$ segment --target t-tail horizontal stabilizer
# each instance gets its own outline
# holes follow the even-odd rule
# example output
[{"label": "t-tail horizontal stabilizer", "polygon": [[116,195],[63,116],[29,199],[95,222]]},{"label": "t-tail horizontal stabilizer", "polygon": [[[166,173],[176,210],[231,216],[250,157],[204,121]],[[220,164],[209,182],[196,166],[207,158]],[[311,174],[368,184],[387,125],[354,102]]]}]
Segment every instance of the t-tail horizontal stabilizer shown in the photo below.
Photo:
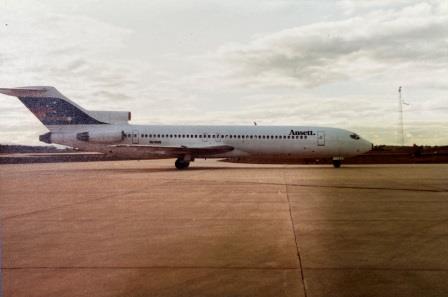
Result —
[{"label": "t-tail horizontal stabilizer", "polygon": [[50,129],[54,126],[77,125],[95,125],[106,124],[127,123],[130,118],[130,112],[108,111],[90,111],[86,110],[63,95],[55,88],[49,86],[38,86],[34,87],[6,88],[0,88],[0,93],[7,95],[18,97],[23,104],[46,126]]}]

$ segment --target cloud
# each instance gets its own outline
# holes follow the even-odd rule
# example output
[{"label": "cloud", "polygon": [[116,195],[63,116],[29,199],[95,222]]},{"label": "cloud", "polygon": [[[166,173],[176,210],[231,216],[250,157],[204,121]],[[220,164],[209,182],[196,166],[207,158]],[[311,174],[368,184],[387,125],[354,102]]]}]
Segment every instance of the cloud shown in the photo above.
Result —
[{"label": "cloud", "polygon": [[428,0],[424,1],[418,0],[396,0],[392,1],[388,0],[378,0],[374,1],[366,0],[336,0],[336,4],[343,10],[344,14],[349,15],[354,15],[368,12],[374,10],[381,10],[396,11],[408,7],[414,6],[420,4],[427,4],[442,13],[448,12],[448,2],[441,0]]},{"label": "cloud", "polygon": [[1,27],[2,41],[0,45],[0,65],[2,69],[0,76],[3,86],[20,86],[28,84],[41,84],[45,85],[52,84],[69,91],[82,87],[87,87],[86,84],[107,83],[113,86],[119,83],[124,84],[128,82],[124,73],[120,74],[119,68],[110,63],[124,47],[126,38],[133,33],[129,30],[109,24],[81,15],[62,14],[54,10],[51,6],[40,3],[29,5],[21,0],[16,2],[9,2],[7,8],[0,11],[0,17],[8,22],[8,26]]},{"label": "cloud", "polygon": [[448,65],[447,53],[448,41],[448,15],[441,12],[438,7],[425,3],[421,3],[395,11],[376,11],[344,20],[318,23],[285,30],[258,38],[247,44],[237,44],[221,48],[220,56],[226,63],[230,63],[236,70],[233,74],[252,78],[254,82],[262,83],[267,80],[283,81],[290,84],[298,84],[308,87],[315,87],[320,85],[342,80],[364,78],[381,73],[405,70],[417,73],[421,71],[446,70]]},{"label": "cloud", "polygon": [[[65,95],[90,110],[130,110],[133,114],[133,123],[150,124],[251,124],[254,119],[261,124],[310,125],[336,126],[354,130],[376,143],[395,142],[397,118],[397,86],[404,85],[404,97],[412,104],[405,111],[406,129],[417,143],[445,144],[448,133],[446,92],[448,88],[447,29],[448,11],[441,1],[342,1],[251,0],[245,3],[194,0],[180,3],[173,1],[139,1],[135,6],[124,9],[119,1],[96,1],[96,5],[86,0],[66,4],[56,0],[44,0],[31,5],[29,1],[8,1],[8,9],[0,11],[0,15],[9,25],[0,27],[0,61],[2,86],[54,85]],[[2,96],[2,115],[0,125],[9,129],[0,131],[0,142],[38,143],[37,137],[46,130],[19,102]],[[290,21],[305,11],[319,12],[295,23],[283,22],[286,14]],[[191,31],[196,36],[179,47],[178,42],[191,37]],[[252,32],[253,38],[248,38],[242,32],[235,33],[235,27],[239,31]],[[326,17],[322,11],[334,11],[334,15]],[[272,24],[265,21],[267,16],[272,17]],[[17,123],[17,118],[23,119],[24,123]]]}]

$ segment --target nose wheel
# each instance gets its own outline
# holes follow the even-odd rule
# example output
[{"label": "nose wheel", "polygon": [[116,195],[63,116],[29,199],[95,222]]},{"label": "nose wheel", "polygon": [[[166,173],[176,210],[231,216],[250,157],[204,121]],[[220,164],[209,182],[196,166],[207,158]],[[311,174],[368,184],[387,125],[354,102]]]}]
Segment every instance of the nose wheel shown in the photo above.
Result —
[{"label": "nose wheel", "polygon": [[335,169],[336,168],[340,168],[343,160],[344,158],[341,156],[337,157],[333,157],[332,159],[332,163]]},{"label": "nose wheel", "polygon": [[186,161],[182,159],[177,159],[175,162],[175,167],[180,170],[187,169],[189,167],[190,163],[190,161]]}]

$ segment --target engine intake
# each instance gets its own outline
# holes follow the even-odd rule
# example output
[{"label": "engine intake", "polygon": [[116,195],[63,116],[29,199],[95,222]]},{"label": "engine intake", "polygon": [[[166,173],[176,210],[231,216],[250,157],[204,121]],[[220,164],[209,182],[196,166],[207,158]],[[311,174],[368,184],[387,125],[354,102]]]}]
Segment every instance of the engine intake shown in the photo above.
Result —
[{"label": "engine intake", "polygon": [[76,136],[77,140],[84,141],[86,142],[89,141],[89,132],[80,132],[82,133],[78,133]]},{"label": "engine intake", "polygon": [[52,143],[51,140],[51,134],[53,133],[49,132],[44,134],[43,134],[39,136],[39,141],[50,144]]}]

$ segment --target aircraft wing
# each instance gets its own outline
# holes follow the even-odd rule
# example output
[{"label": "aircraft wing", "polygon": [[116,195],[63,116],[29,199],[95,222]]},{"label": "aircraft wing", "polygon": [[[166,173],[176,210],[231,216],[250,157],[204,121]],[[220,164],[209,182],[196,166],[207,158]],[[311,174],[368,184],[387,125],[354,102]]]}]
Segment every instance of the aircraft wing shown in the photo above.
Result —
[{"label": "aircraft wing", "polygon": [[169,155],[184,155],[188,154],[194,156],[201,155],[199,156],[209,155],[213,155],[225,153],[234,150],[234,147],[226,145],[202,146],[186,147],[188,146],[159,146],[155,145],[135,144],[121,144],[117,145],[111,145],[108,147],[125,148],[133,148],[138,150],[145,151],[152,154]]}]

